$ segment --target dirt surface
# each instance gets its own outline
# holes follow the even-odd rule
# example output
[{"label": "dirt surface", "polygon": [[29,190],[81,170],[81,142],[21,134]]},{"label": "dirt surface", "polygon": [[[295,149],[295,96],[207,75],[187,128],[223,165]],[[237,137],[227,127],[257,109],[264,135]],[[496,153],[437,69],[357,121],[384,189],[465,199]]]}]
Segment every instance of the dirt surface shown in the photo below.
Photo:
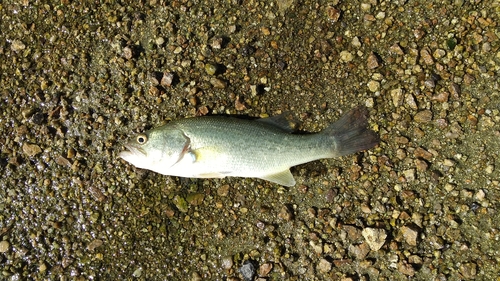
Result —
[{"label": "dirt surface", "polygon": [[[311,1],[307,0],[136,1],[132,4],[96,1],[80,4],[76,1],[24,1],[0,3],[0,174],[0,280],[453,280],[499,280],[500,256],[499,210],[500,186],[500,54],[499,25],[500,5],[498,1]],[[174,119],[204,115],[229,114],[263,117],[291,111],[301,122],[300,130],[318,132],[351,108],[361,105],[369,107],[370,127],[379,133],[382,142],[375,148],[355,155],[309,163],[292,169],[298,185],[286,188],[260,180],[237,178],[199,180],[168,177],[135,168],[117,157],[127,137]]]}]

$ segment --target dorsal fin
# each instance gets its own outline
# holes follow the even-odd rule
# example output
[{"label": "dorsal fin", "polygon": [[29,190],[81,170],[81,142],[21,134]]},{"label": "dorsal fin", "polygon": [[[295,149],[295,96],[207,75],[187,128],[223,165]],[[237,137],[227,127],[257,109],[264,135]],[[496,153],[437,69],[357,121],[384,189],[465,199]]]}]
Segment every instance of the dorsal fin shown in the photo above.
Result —
[{"label": "dorsal fin", "polygon": [[286,132],[290,133],[295,131],[294,127],[293,129],[293,124],[294,123],[289,120],[290,114],[282,113],[282,114],[270,117],[258,119],[256,121],[265,123],[272,126],[280,129]]}]

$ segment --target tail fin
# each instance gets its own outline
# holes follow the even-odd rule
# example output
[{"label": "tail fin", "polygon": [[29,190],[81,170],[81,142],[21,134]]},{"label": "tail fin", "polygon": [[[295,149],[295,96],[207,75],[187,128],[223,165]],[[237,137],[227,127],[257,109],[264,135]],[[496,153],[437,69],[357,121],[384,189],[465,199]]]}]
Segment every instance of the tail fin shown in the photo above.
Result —
[{"label": "tail fin", "polygon": [[341,156],[354,153],[371,148],[379,143],[379,138],[377,134],[368,128],[367,115],[367,109],[363,105],[348,112],[337,121],[323,131],[324,134],[335,139],[335,147],[333,152],[335,156]]}]

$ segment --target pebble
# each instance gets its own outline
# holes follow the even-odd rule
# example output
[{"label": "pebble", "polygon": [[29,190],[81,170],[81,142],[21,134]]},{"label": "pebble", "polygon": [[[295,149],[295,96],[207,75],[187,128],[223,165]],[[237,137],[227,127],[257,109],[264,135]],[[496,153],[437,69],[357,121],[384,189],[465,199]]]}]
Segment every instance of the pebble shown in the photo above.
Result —
[{"label": "pebble", "polygon": [[434,61],[432,57],[428,48],[423,48],[425,49],[420,50],[420,55],[422,58],[425,64],[430,65],[434,64]]},{"label": "pebble", "polygon": [[476,276],[477,272],[477,265],[474,263],[463,263],[465,264],[461,264],[459,268],[460,273],[462,274],[465,279],[472,279]]},{"label": "pebble", "polygon": [[252,281],[254,277],[256,274],[256,269],[254,265],[251,261],[248,260],[247,259],[239,269],[239,271],[243,277],[245,281]]},{"label": "pebble", "polygon": [[178,195],[176,195],[172,200],[174,204],[177,208],[178,210],[184,213],[186,213],[188,210],[188,205],[185,199],[182,197]]},{"label": "pebble", "polygon": [[210,63],[206,63],[205,66],[205,70],[207,74],[211,75],[215,75],[215,74],[217,71],[217,66],[214,64]]},{"label": "pebble", "polygon": [[397,55],[404,55],[403,49],[402,49],[400,45],[396,43],[397,44],[393,44],[389,49],[390,52]]},{"label": "pebble", "polygon": [[372,92],[377,92],[380,88],[380,82],[373,80],[372,80],[367,83],[368,89]]},{"label": "pebble", "polygon": [[336,22],[340,19],[341,13],[342,12],[338,9],[334,7],[330,6],[329,5],[326,9],[326,12],[328,19],[332,21],[332,22]]},{"label": "pebble", "polygon": [[350,62],[352,61],[354,57],[353,54],[347,51],[341,51],[340,54],[340,59],[345,62]]},{"label": "pebble", "polygon": [[449,91],[451,95],[452,98],[458,100],[460,97],[461,93],[461,89],[459,85],[455,83],[451,83],[449,87]]},{"label": "pebble", "polygon": [[413,95],[414,94],[409,93],[407,95],[406,93],[405,99],[406,103],[411,109],[416,110],[418,109],[418,106]]},{"label": "pebble", "polygon": [[431,121],[433,116],[432,112],[429,110],[425,110],[418,112],[414,117],[414,121],[418,123],[427,123]]},{"label": "pebble", "polygon": [[415,159],[414,162],[417,169],[417,171],[422,172],[423,172],[427,171],[428,167],[428,165],[426,161],[419,159]]},{"label": "pebble", "polygon": [[23,50],[27,47],[26,46],[22,41],[18,40],[13,40],[11,44],[11,50],[16,52],[19,51]]},{"label": "pebble", "polygon": [[403,173],[405,177],[408,182],[414,181],[416,178],[415,169],[406,169],[408,170],[404,170]]},{"label": "pebble", "polygon": [[401,228],[401,232],[404,238],[406,243],[412,246],[416,246],[417,245],[417,241],[418,231],[412,227],[404,226]]},{"label": "pebble", "polygon": [[5,241],[5,240],[0,242],[0,253],[4,253],[8,251],[10,247],[9,241]]},{"label": "pebble", "polygon": [[362,234],[369,246],[372,251],[378,251],[384,244],[386,240],[387,236],[387,235],[384,229],[370,228],[369,227],[362,230]]},{"label": "pebble", "polygon": [[360,38],[356,36],[352,39],[351,43],[353,46],[358,48],[361,47],[361,43],[359,39]]},{"label": "pebble", "polygon": [[125,47],[124,49],[123,47],[123,52],[122,54],[125,59],[130,60],[133,56],[133,52],[131,48],[129,47]]},{"label": "pebble", "polygon": [[372,52],[368,57],[367,61],[367,65],[368,69],[374,69],[380,66],[379,62],[379,58],[376,54]]},{"label": "pebble", "polygon": [[228,195],[230,186],[228,184],[220,186],[217,190],[217,194],[220,196],[224,197]]},{"label": "pebble", "polygon": [[36,144],[24,143],[22,147],[23,152],[28,156],[34,156],[42,152],[42,149],[37,145]]},{"label": "pebble", "polygon": [[266,277],[272,269],[273,268],[273,264],[271,263],[265,263],[261,265],[259,269],[259,276],[262,277]]},{"label": "pebble", "polygon": [[216,78],[212,78],[210,81],[210,82],[214,88],[221,89],[223,89],[227,87],[227,82],[221,79]]},{"label": "pebble", "polygon": [[323,258],[319,261],[317,268],[321,273],[325,273],[329,272],[332,268],[332,263],[327,260]]},{"label": "pebble", "polygon": [[433,158],[433,154],[429,152],[421,147],[417,147],[414,152],[414,156],[417,158],[422,158],[429,161],[430,160]]},{"label": "pebble", "polygon": [[231,256],[226,256],[228,257],[224,257],[221,261],[221,267],[226,270],[228,270],[232,268],[233,264],[233,260]]},{"label": "pebble", "polygon": [[390,91],[390,94],[392,98],[393,104],[396,107],[398,107],[402,105],[403,101],[403,91],[401,88],[397,88]]},{"label": "pebble", "polygon": [[361,243],[363,244],[355,245],[351,244],[348,248],[348,252],[357,259],[360,260],[364,259],[369,252],[370,250],[368,243]]},{"label": "pebble", "polygon": [[188,204],[195,206],[201,205],[204,199],[204,194],[202,193],[191,193],[186,196],[186,200]]},{"label": "pebble", "polygon": [[165,72],[163,75],[162,80],[161,78],[160,84],[165,87],[168,87],[172,85],[174,78],[175,75],[173,73],[169,72]]}]

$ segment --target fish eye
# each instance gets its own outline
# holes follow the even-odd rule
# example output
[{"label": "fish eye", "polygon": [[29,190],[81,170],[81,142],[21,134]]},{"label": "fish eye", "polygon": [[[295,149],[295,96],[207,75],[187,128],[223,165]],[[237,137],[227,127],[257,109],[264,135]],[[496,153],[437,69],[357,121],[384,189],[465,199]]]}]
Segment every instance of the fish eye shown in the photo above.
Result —
[{"label": "fish eye", "polygon": [[142,145],[146,143],[148,141],[148,137],[144,134],[139,134],[141,135],[138,135],[136,139],[137,143]]}]

